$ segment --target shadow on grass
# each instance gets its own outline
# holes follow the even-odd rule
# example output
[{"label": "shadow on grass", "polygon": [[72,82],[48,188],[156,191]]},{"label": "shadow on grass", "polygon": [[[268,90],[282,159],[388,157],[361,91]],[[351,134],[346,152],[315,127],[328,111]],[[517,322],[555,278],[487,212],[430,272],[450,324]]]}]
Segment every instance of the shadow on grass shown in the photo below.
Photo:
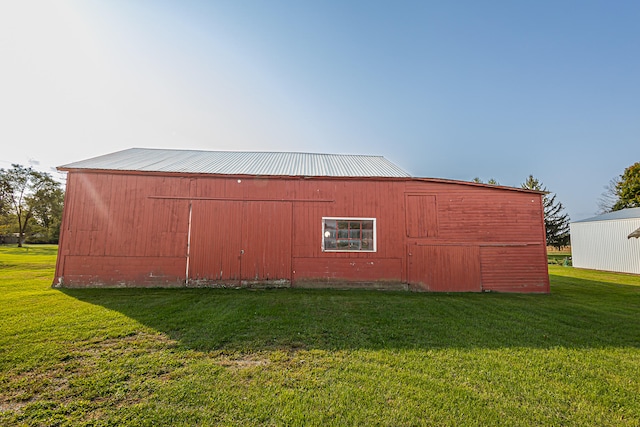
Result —
[{"label": "shadow on grass", "polygon": [[640,347],[640,287],[618,285],[552,275],[552,295],[488,294],[424,294],[396,292],[280,289],[276,290],[170,289],[69,289],[61,291],[79,300],[117,311],[169,336],[183,347],[206,351],[213,350],[249,352],[277,349],[351,349],[358,348],[381,349],[495,348],[516,347],[547,348],[558,346],[573,348]]}]

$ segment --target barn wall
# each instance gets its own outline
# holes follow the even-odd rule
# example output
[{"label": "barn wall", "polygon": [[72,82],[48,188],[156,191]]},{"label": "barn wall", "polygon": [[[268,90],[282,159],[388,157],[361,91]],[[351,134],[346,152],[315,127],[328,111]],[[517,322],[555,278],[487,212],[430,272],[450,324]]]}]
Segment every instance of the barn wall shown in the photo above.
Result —
[{"label": "barn wall", "polygon": [[[486,186],[473,186],[450,183],[437,183],[417,181],[409,181],[406,186],[407,220],[407,242],[409,265],[409,283],[418,289],[435,290],[446,290],[520,292],[549,292],[549,286],[542,205],[542,197],[537,194],[505,190]],[[427,223],[411,224],[425,218],[433,218]],[[448,283],[444,288],[441,283]]]},{"label": "barn wall", "polygon": [[[192,284],[239,284],[255,281],[290,284],[294,286],[348,282],[408,283],[414,290],[549,292],[540,195],[487,187],[398,179],[353,179],[218,177],[195,175],[118,174],[71,171],[68,175],[66,201],[56,278],[66,286],[104,285],[117,286],[128,283],[146,286],[183,286],[187,277]],[[359,217],[376,219],[377,247],[376,252],[323,252],[322,247],[322,217]]]},{"label": "barn wall", "polygon": [[640,226],[640,218],[626,219],[585,222],[578,222],[570,224],[572,255],[572,263],[574,267],[636,274],[640,274],[640,239],[634,238],[629,239],[626,237]]},{"label": "barn wall", "polygon": [[69,173],[67,177],[67,189],[59,249],[56,277],[56,283],[62,277],[66,286],[103,285],[117,286],[132,282],[142,285],[157,286],[169,286],[178,284],[184,280],[188,225],[189,201],[176,199],[152,199],[147,196],[153,194],[171,196],[181,195],[189,192],[189,179],[154,177],[139,175],[119,175],[88,173]]}]

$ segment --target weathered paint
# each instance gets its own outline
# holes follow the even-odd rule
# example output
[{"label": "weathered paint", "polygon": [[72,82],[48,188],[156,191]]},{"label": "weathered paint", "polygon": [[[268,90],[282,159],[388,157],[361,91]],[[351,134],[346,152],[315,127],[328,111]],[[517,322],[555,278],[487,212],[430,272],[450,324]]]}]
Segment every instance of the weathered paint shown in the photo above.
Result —
[{"label": "weathered paint", "polygon": [[[375,289],[381,283],[408,284],[409,289],[435,291],[464,291],[549,292],[541,194],[491,186],[439,180],[400,178],[323,178],[226,176],[69,170],[67,190],[55,284],[66,286],[177,286],[222,285],[239,286],[255,283],[298,286],[364,283]],[[322,217],[376,218],[377,250],[373,252],[323,252],[322,247]]]}]

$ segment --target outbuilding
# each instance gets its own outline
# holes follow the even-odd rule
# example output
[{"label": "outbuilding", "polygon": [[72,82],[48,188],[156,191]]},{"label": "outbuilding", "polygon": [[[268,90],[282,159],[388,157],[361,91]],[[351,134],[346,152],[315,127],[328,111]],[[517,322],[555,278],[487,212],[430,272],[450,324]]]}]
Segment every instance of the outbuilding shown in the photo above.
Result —
[{"label": "outbuilding", "polygon": [[251,286],[375,288],[432,291],[489,291],[549,293],[542,199],[542,193],[523,189],[449,180],[413,177],[383,157],[373,156],[297,153],[201,151],[134,148],[62,166],[58,169],[68,172],[64,211],[54,286],[68,287],[123,286]]},{"label": "outbuilding", "polygon": [[640,274],[640,223],[640,207],[625,209],[588,218],[583,220],[572,222],[570,226],[572,255],[573,267],[627,273]]}]

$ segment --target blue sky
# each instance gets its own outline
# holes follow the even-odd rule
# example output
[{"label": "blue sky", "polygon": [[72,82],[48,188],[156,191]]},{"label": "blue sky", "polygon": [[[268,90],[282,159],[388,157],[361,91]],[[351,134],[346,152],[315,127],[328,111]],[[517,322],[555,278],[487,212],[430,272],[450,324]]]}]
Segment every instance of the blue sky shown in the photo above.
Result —
[{"label": "blue sky", "polygon": [[0,167],[29,162],[43,169],[134,146],[225,150],[296,151],[384,155],[414,175],[465,180],[494,178],[504,185],[519,186],[531,173],[556,193],[574,221],[594,215],[598,199],[608,181],[640,158],[640,1],[489,1],[485,2],[377,1],[152,1],[96,0],[60,2],[3,2],[0,7]]}]

